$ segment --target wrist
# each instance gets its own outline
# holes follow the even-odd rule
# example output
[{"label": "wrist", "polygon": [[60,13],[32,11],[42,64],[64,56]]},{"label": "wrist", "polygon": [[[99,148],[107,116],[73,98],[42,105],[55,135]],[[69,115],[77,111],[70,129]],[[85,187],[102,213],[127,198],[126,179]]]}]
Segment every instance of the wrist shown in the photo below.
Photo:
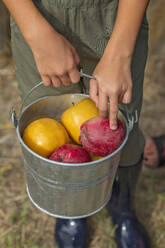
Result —
[{"label": "wrist", "polygon": [[133,54],[133,50],[134,46],[126,39],[124,39],[120,37],[119,39],[111,37],[113,38],[111,39],[110,39],[108,43],[104,53],[106,54],[110,54],[111,56],[111,57],[120,59],[125,60],[131,61]]},{"label": "wrist", "polygon": [[116,44],[114,45],[110,45],[107,47],[106,48],[104,52],[103,57],[111,63],[113,62],[114,63],[128,65],[128,67],[131,63],[132,57],[132,52],[121,46],[117,46]]},{"label": "wrist", "polygon": [[26,29],[24,32],[24,36],[27,42],[31,48],[32,50],[37,48],[41,40],[45,40],[49,39],[49,34],[52,32],[57,33],[53,28],[47,21],[44,17],[40,15],[40,16],[37,17],[33,23],[32,27],[30,29]]}]

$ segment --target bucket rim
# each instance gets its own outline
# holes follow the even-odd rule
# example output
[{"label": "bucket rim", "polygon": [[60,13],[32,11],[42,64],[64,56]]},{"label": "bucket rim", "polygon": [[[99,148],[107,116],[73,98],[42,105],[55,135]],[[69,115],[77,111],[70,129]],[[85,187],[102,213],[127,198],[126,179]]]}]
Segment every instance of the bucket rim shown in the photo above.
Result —
[{"label": "bucket rim", "polygon": [[[97,160],[92,161],[84,163],[73,163],[75,164],[70,163],[66,163],[54,161],[47,158],[43,157],[32,150],[25,144],[19,131],[19,123],[22,116],[27,109],[34,104],[40,101],[53,96],[45,96],[40,98],[39,98],[26,106],[20,114],[18,120],[16,129],[17,135],[22,146],[31,154],[39,159],[48,163],[52,165],[58,165],[68,167],[79,167],[83,166],[95,165],[111,158],[121,151],[122,149],[125,145],[128,139],[129,133],[129,128],[128,123],[125,116],[124,115],[120,110],[118,111],[122,117],[122,118],[124,121],[125,126],[126,130],[124,139],[120,146],[112,153],[108,155]],[[89,95],[80,93],[68,93],[60,95],[76,95],[85,97],[89,98]]]}]

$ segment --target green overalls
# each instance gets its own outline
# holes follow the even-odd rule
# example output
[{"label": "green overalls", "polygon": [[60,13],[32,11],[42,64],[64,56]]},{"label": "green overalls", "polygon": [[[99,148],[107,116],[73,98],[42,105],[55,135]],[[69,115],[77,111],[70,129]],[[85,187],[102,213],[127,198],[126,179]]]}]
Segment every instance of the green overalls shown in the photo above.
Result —
[{"label": "green overalls", "polygon": [[[76,49],[80,58],[80,65],[84,73],[92,75],[93,71],[102,55],[113,30],[118,6],[118,0],[34,0],[36,6],[54,28],[57,31],[67,38]],[[33,86],[41,81],[41,78],[37,70],[31,50],[25,41],[19,29],[12,18],[11,23],[12,48],[16,74],[19,85],[20,94],[22,98]],[[148,25],[145,17],[144,18],[137,40],[132,61],[131,69],[133,82],[133,89],[132,102],[128,106],[129,114],[133,113],[137,110],[139,116],[142,103],[143,87],[144,71],[146,62],[148,42]],[[144,138],[136,123],[132,131],[129,136],[128,142],[123,150],[121,157],[120,166],[126,166],[135,164],[139,161],[144,148]],[[47,95],[56,95],[66,93],[82,92],[82,83],[72,84],[69,86],[62,86],[58,89],[52,87],[48,88],[43,86],[36,90],[29,100],[29,102],[42,96]],[[84,87],[87,93],[89,90],[89,80],[84,79]],[[125,106],[121,104],[119,108],[125,111]]]}]

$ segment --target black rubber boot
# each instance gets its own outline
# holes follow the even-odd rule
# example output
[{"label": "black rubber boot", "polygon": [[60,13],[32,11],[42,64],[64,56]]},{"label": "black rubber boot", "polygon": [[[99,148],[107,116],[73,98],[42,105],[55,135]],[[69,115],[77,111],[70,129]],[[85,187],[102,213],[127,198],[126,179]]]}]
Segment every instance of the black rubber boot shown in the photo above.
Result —
[{"label": "black rubber boot", "polygon": [[59,248],[86,248],[85,243],[86,245],[87,237],[87,231],[86,218],[82,219],[57,219],[56,224],[55,236],[55,240],[57,243]]},{"label": "black rubber boot", "polygon": [[138,221],[135,215],[133,207],[134,195],[136,183],[141,169],[141,161],[137,164],[132,166],[124,167],[119,167],[117,175],[114,183],[112,195],[111,199],[107,207],[112,219],[113,225],[117,225],[116,234],[116,241],[119,248],[150,248],[150,246],[147,234],[144,228]]}]

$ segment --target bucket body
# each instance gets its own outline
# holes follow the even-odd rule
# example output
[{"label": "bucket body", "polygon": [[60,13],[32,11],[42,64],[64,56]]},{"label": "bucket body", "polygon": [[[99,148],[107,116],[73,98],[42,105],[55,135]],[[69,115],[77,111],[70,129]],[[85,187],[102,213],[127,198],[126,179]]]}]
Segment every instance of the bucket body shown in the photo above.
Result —
[{"label": "bucket body", "polygon": [[62,113],[68,108],[82,99],[89,96],[82,94],[64,94],[66,95],[44,97],[39,99],[26,107],[20,115],[17,124],[17,134],[22,148],[27,186],[27,191],[30,199],[36,207],[48,214],[55,217],[69,219],[86,217],[96,213],[104,207],[110,198],[113,184],[120,158],[120,153],[128,138],[129,128],[126,119],[120,111],[119,113],[119,117],[124,123],[126,131],[125,138],[121,146],[113,153],[101,159],[87,163],[77,164],[69,164],[60,162],[56,162],[42,157],[34,152],[26,146],[22,139],[22,135],[25,128],[28,124],[37,119],[45,117],[53,118],[59,120]]}]

